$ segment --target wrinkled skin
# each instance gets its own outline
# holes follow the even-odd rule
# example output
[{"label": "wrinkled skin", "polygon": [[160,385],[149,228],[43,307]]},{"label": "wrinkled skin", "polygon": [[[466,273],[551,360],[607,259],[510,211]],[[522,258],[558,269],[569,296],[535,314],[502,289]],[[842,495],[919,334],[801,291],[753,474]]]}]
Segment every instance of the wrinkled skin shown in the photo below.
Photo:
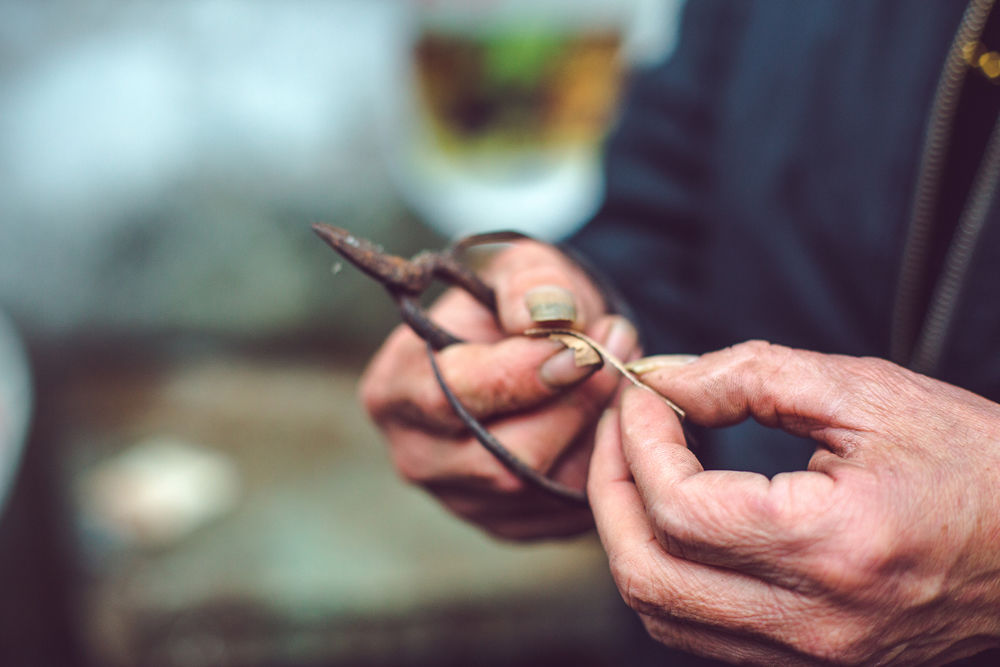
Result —
[{"label": "wrinkled skin", "polygon": [[499,255],[486,274],[499,300],[499,322],[463,292],[448,291],[431,310],[438,322],[473,343],[452,346],[438,354],[443,372],[461,400],[512,450],[528,463],[566,484],[588,490],[594,514],[527,488],[465,432],[433,380],[422,342],[401,326],[375,356],[362,381],[362,401],[386,436],[395,465],[404,478],[431,491],[449,510],[501,538],[530,539],[570,535],[596,524],[619,589],[655,638],[669,645],[729,661],[768,664],[939,664],[998,644],[1000,633],[1000,406],[959,388],[921,376],[882,360],[826,355],[752,342],[646,373],[642,378],[687,409],[691,422],[720,427],[748,418],[816,440],[818,446],[807,470],[768,478],[747,472],[704,471],[688,449],[674,413],[652,393],[628,387],[617,405],[606,412],[595,435],[595,422],[620,385],[610,368],[590,376],[564,363],[573,355],[554,342],[512,336],[532,326],[523,296],[536,285],[560,285],[576,295],[579,328],[606,344],[621,359],[639,355],[634,329],[608,314],[597,290],[573,264],[551,247],[526,241]]},{"label": "wrinkled skin", "polygon": [[[497,255],[483,275],[497,294],[499,319],[457,288],[446,292],[429,311],[436,322],[470,343],[450,346],[437,355],[444,377],[461,402],[509,449],[529,465],[574,488],[584,488],[596,422],[619,382],[614,370],[607,368],[591,375],[592,369],[574,367],[572,353],[556,342],[513,336],[535,326],[525,304],[525,294],[538,286],[555,286],[570,290],[576,299],[577,328],[606,344],[615,355],[624,358],[637,355],[637,335],[623,318],[607,315],[602,297],[582,271],[553,247],[526,240]],[[371,362],[362,379],[361,394],[364,405],[389,442],[393,462],[402,477],[431,491],[449,510],[501,538],[528,539],[575,534],[594,526],[590,511],[530,488],[508,471],[470,435],[448,405],[432,374],[424,343],[403,325],[395,330]]]},{"label": "wrinkled skin", "polygon": [[750,416],[767,425],[811,438],[819,443],[807,470],[767,477],[747,472],[705,471],[687,448],[676,416],[650,392],[626,388],[620,406],[602,418],[588,488],[598,527],[617,584],[627,604],[637,611],[651,634],[665,644],[730,661],[775,664],[815,664],[818,660],[844,664],[939,664],[997,645],[1000,634],[1000,404],[878,359],[833,356],[750,342],[646,374],[644,379],[687,409],[692,422],[713,426],[732,425]]}]

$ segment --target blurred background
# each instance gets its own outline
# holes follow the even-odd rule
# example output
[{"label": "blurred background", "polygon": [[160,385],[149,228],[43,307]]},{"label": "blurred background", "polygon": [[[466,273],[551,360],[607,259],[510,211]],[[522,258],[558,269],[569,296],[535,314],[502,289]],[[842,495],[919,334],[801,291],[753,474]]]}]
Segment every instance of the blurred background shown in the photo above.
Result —
[{"label": "blurred background", "polygon": [[406,256],[476,230],[514,228],[555,240],[581,225],[601,201],[600,145],[613,123],[628,71],[670,57],[682,0],[394,0],[123,2],[119,0],[0,2],[0,591],[0,663],[15,665],[612,665],[642,653],[643,633],[620,603],[594,537],[528,546],[497,543],[446,515],[430,498],[398,481],[354,394],[363,363],[398,319],[381,288],[341,264],[308,228],[312,222],[332,222]]}]

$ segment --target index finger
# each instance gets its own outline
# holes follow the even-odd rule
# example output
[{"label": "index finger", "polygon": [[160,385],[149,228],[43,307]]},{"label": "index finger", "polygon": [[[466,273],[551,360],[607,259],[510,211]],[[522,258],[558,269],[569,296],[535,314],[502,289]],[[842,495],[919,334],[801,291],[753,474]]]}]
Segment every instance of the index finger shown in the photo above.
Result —
[{"label": "index finger", "polygon": [[644,381],[679,403],[695,423],[714,427],[731,425],[752,417],[763,424],[818,441],[840,457],[853,457],[864,453],[855,449],[865,428],[857,408],[857,394],[862,390],[865,378],[862,359],[794,349],[761,341],[749,341],[703,355],[692,363],[666,365],[643,374]]},{"label": "index finger", "polygon": [[591,280],[581,268],[555,247],[535,241],[519,241],[509,249],[499,254],[487,269],[488,280],[493,284],[497,299],[498,318],[504,330],[509,333],[520,333],[535,325],[525,298],[534,290],[539,288],[563,290],[572,296],[576,312],[574,327],[582,330],[594,323],[606,309],[602,296]]}]

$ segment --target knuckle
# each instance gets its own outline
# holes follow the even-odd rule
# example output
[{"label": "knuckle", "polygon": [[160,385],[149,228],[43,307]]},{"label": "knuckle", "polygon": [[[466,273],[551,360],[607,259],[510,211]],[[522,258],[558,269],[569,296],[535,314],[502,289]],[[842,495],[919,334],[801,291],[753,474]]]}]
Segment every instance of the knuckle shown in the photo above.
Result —
[{"label": "knuckle", "polygon": [[436,386],[431,386],[429,382],[425,389],[410,397],[409,401],[417,411],[431,418],[435,421],[439,421],[452,422],[449,418],[453,416],[451,406],[445,394]]},{"label": "knuckle", "polygon": [[431,481],[426,463],[422,457],[417,455],[414,448],[405,446],[405,443],[393,443],[391,450],[391,459],[396,473],[404,482],[414,485],[424,485]]},{"label": "knuckle", "polygon": [[731,349],[731,354],[735,357],[738,366],[748,371],[761,372],[773,372],[786,364],[794,353],[791,348],[759,339],[755,339],[736,344]]},{"label": "knuckle", "polygon": [[868,663],[873,654],[871,643],[866,633],[853,625],[843,623],[839,624],[835,622],[819,631],[805,634],[806,639],[800,642],[797,648],[813,658],[826,664],[837,665],[855,665]]},{"label": "knuckle", "polygon": [[867,535],[863,542],[859,539],[845,539],[852,546],[848,552],[843,551],[827,553],[818,558],[811,567],[811,577],[818,585],[821,591],[840,598],[862,601],[881,599],[886,593],[885,584],[893,578],[886,579],[886,572],[893,567],[893,539],[884,529],[874,528],[866,531]]},{"label": "knuckle", "polygon": [[781,347],[766,340],[760,339],[753,339],[735,344],[729,348],[730,354],[739,362],[746,364],[758,364],[763,361],[770,359]]},{"label": "knuckle", "polygon": [[728,349],[732,360],[729,366],[738,374],[748,376],[760,375],[762,371],[766,372],[771,364],[773,356],[773,346],[770,342],[762,340],[749,340],[735,345]]},{"label": "knuckle", "polygon": [[799,551],[812,547],[831,531],[824,515],[817,513],[816,509],[822,501],[812,496],[804,497],[802,492],[794,486],[793,478],[777,476],[772,481],[767,494],[756,508],[760,512],[764,524],[773,527],[773,533],[792,550]]},{"label": "knuckle", "polygon": [[733,361],[730,365],[730,369],[737,380],[736,384],[750,389],[747,396],[740,397],[740,404],[765,425],[774,425],[778,422],[777,406],[783,403],[782,377],[796,360],[797,350],[763,340],[750,340],[733,346],[732,351]]},{"label": "knuckle", "polygon": [[882,595],[887,570],[892,568],[892,553],[891,540],[884,535],[884,531],[877,531],[864,546],[855,550],[853,556],[848,560],[840,583],[842,590],[848,594],[858,598],[866,598]]},{"label": "knuckle", "polygon": [[807,568],[808,587],[818,591],[822,594],[852,599],[856,599],[870,589],[876,582],[869,572],[863,567],[859,567],[856,563],[846,563],[844,559],[835,557],[831,555],[825,555],[815,559]]},{"label": "knuckle", "polygon": [[858,549],[855,556],[854,568],[857,572],[862,584],[872,579],[879,578],[891,564],[895,536],[889,535],[886,529],[874,529],[864,548]]},{"label": "knuckle", "polygon": [[766,353],[770,349],[772,345],[769,341],[762,339],[751,339],[732,346],[732,350],[736,353],[746,356],[759,356]]}]

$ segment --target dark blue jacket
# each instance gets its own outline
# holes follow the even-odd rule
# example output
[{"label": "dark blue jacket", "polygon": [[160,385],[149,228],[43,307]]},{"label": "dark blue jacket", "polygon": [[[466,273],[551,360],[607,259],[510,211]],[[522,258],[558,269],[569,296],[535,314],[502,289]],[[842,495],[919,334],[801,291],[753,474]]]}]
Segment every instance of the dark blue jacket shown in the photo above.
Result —
[{"label": "dark blue jacket", "polygon": [[[894,353],[891,342],[900,275],[929,119],[942,69],[967,5],[963,0],[777,0],[745,1],[693,0],[688,5],[678,50],[670,62],[635,77],[622,119],[608,146],[606,202],[599,214],[570,242],[611,278],[637,313],[648,353],[702,352],[754,338],[821,351],[892,358],[912,366],[912,345]],[[1000,401],[1000,223],[992,196],[984,223],[961,274],[958,293],[944,305],[952,316],[937,337],[939,353],[919,370]],[[813,446],[752,424],[703,436],[705,466],[774,472],[804,467]],[[895,333],[907,342],[919,338],[920,320]]]}]

